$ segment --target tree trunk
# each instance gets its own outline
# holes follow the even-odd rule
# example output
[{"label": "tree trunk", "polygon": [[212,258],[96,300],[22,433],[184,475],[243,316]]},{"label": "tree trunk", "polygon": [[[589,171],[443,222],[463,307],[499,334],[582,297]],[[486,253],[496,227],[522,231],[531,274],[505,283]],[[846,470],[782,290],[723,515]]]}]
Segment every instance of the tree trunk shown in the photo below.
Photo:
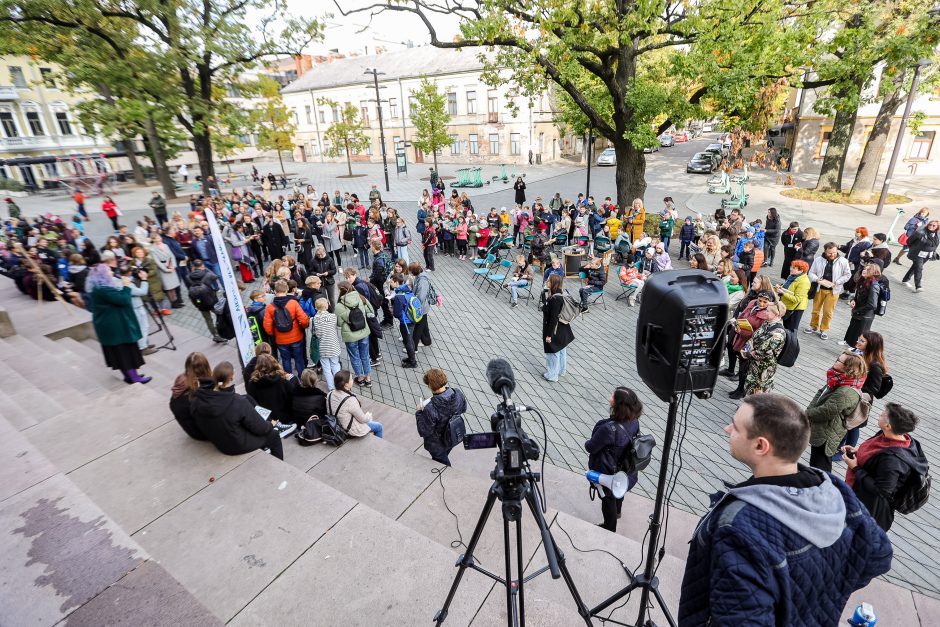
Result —
[{"label": "tree trunk", "polygon": [[616,155],[616,166],[615,175],[617,194],[617,205],[621,207],[629,207],[635,198],[643,199],[646,190],[645,171],[645,157],[642,150],[636,149],[628,140],[620,139],[613,142]]},{"label": "tree trunk", "polygon": [[157,128],[152,116],[148,115],[145,120],[145,132],[151,151],[152,159],[155,172],[163,190],[165,198],[169,200],[176,198],[176,188],[171,176],[162,148],[162,141],[157,132]]},{"label": "tree trunk", "polygon": [[[823,162],[815,190],[823,192],[842,192],[842,180],[845,163],[857,116],[858,104],[854,106],[841,108],[836,113],[827,149]],[[847,90],[852,88],[847,88],[839,95],[843,98],[848,96]],[[860,89],[861,81],[855,85]]]},{"label": "tree trunk", "polygon": [[282,175],[285,174],[285,170],[280,149],[277,149],[277,153],[280,165],[280,167]]},{"label": "tree trunk", "polygon": [[[196,153],[201,175],[202,184],[204,189],[209,177],[215,177],[212,148],[210,134],[208,130],[202,131],[194,131],[191,135],[191,139]],[[195,128],[199,128],[198,124]]]},{"label": "tree trunk", "polygon": [[896,90],[885,97],[877,115],[869,138],[864,148],[859,167],[851,191],[851,196],[859,199],[870,200],[874,193],[874,189],[877,176],[890,131],[893,118],[898,108],[904,100],[903,90],[904,78],[904,72],[895,80]]},{"label": "tree trunk", "polygon": [[345,141],[345,150],[347,158],[347,162],[348,170],[349,177],[352,177],[351,162],[351,150],[350,152],[348,141]]},{"label": "tree trunk", "polygon": [[438,172],[438,167],[436,150],[432,150],[433,163],[435,172]]},{"label": "tree trunk", "polygon": [[134,184],[141,186],[146,186],[146,180],[141,166],[135,152],[135,142],[133,137],[128,137],[131,133],[121,133],[121,143],[123,146],[133,174]]}]

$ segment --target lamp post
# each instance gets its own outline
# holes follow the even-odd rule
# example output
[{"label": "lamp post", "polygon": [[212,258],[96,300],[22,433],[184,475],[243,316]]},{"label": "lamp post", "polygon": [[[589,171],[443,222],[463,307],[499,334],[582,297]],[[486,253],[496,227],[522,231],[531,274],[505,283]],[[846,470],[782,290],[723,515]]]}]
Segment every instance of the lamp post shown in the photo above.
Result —
[{"label": "lamp post", "polygon": [[384,135],[384,131],[382,111],[380,94],[378,82],[378,75],[385,72],[379,72],[374,68],[365,72],[365,74],[372,74],[374,81],[374,85],[376,96],[377,113],[380,130],[380,139],[384,173],[386,192],[390,191],[389,177],[388,172],[386,148]]},{"label": "lamp post", "polygon": [[930,60],[922,59],[914,65],[914,71],[911,85],[896,140],[889,163],[877,206],[875,212],[875,216],[881,216],[883,212],[887,196],[893,175],[897,159],[899,155],[902,143],[909,120],[914,99],[919,79],[920,70],[932,64]]},{"label": "lamp post", "polygon": [[590,185],[592,153],[593,141],[594,141],[593,132],[593,126],[589,126],[589,130],[586,153],[587,155],[586,189],[585,194],[585,203],[590,196]]}]

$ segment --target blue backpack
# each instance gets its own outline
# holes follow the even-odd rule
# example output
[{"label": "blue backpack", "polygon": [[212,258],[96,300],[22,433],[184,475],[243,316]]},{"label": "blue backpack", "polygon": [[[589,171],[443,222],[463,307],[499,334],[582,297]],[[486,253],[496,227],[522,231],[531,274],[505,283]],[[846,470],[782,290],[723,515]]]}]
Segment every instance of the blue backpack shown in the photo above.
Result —
[{"label": "blue backpack", "polygon": [[313,300],[312,298],[302,298],[298,301],[305,314],[312,318],[316,315],[316,311]]},{"label": "blue backpack", "polygon": [[423,307],[421,302],[413,292],[406,292],[401,294],[405,299],[402,315],[403,322],[407,325],[414,324],[423,319],[424,315]]}]

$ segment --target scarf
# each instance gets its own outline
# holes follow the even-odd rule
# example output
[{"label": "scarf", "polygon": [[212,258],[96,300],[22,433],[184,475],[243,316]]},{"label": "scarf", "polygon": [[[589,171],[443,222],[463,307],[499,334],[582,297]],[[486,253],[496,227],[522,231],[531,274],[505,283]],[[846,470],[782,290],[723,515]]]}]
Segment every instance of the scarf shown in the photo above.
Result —
[{"label": "scarf", "polygon": [[827,381],[827,387],[830,389],[835,389],[836,387],[849,386],[857,390],[860,390],[864,384],[866,378],[850,378],[843,372],[836,371],[834,368],[829,368],[826,373]]},{"label": "scarf", "polygon": [[802,273],[795,275],[789,275],[786,280],[783,286],[784,289],[789,289],[790,285],[797,279],[803,275]]}]

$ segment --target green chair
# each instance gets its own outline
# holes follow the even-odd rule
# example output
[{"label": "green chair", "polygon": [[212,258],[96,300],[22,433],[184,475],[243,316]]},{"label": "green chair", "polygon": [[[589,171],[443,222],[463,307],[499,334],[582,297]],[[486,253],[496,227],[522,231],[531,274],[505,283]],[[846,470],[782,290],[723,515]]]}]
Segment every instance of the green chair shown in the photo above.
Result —
[{"label": "green chair", "polygon": [[[606,301],[604,297],[605,292],[603,288],[592,287],[593,291],[588,295],[588,303],[593,304],[600,301],[606,311]],[[585,272],[579,272],[579,276],[582,282],[582,287],[587,287],[587,284],[584,283],[587,277]]]},{"label": "green chair", "polygon": [[605,236],[600,235],[595,237],[594,244],[594,249],[595,253],[604,253],[612,249],[612,243],[610,238]]},{"label": "green chair", "polygon": [[512,262],[506,259],[502,259],[499,263],[494,272],[486,276],[486,280],[487,288],[485,293],[488,293],[491,286],[495,286],[498,294],[500,289],[503,287],[509,274],[509,272],[512,267]]},{"label": "green chair", "polygon": [[473,272],[474,275],[472,285],[476,285],[476,280],[480,277],[482,285],[490,271],[492,266],[496,261],[496,256],[491,254],[484,259],[480,259],[474,260],[474,264],[476,264],[480,267],[475,268]]}]

